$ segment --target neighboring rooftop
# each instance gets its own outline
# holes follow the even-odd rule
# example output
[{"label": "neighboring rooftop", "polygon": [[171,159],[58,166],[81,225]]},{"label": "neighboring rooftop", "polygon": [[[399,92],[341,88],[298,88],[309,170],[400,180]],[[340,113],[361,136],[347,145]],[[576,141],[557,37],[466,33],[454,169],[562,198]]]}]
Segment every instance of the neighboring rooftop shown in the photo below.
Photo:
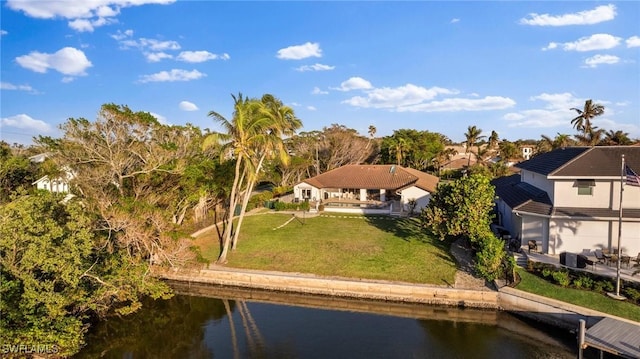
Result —
[{"label": "neighboring rooftop", "polygon": [[308,179],[303,181],[317,188],[350,188],[373,189],[396,189],[405,188],[413,185],[429,192],[435,192],[439,178],[435,176],[416,170],[396,165],[346,165],[341,167]]},{"label": "neighboring rooftop", "polygon": [[625,163],[636,172],[640,172],[640,147],[636,146],[597,146],[593,147],[568,147],[540,154],[531,158],[530,160],[517,164],[516,167],[551,177],[610,177],[620,176],[621,172],[621,156],[625,154]]}]

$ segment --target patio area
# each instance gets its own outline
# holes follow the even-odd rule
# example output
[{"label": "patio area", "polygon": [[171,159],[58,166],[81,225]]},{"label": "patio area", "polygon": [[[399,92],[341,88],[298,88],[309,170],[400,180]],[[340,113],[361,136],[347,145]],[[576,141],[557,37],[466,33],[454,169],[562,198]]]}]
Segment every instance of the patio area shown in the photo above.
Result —
[{"label": "patio area", "polygon": [[[615,280],[617,275],[617,270],[616,263],[598,263],[597,259],[594,254],[587,256],[586,257],[595,264],[587,264],[585,268],[579,268],[571,266],[562,265],[560,259],[560,255],[543,254],[538,252],[533,251],[529,252],[527,247],[523,245],[521,253],[523,255],[528,259],[535,262],[540,262],[552,264],[558,267],[566,267],[578,272],[587,272],[602,276],[611,278]],[[620,278],[623,280],[633,282],[640,283],[640,273],[632,276],[632,272],[640,270],[640,267],[634,267],[637,263],[632,260],[627,267],[627,263],[621,263],[620,274]],[[583,253],[574,253],[577,255]]]}]

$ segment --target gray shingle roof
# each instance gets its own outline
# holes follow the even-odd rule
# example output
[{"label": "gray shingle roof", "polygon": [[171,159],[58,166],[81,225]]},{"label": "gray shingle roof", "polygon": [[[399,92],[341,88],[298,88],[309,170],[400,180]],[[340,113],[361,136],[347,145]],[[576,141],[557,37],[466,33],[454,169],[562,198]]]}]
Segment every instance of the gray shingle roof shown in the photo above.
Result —
[{"label": "gray shingle roof", "polygon": [[640,146],[597,146],[595,147],[570,147],[556,150],[540,154],[527,161],[522,162],[516,165],[516,167],[552,177],[554,176],[575,177],[604,177],[619,176],[621,172],[621,155],[624,154],[626,164],[633,169],[636,173],[640,173]]},{"label": "gray shingle roof", "polygon": [[[619,211],[608,208],[589,208],[567,207],[556,207],[553,211],[553,217],[560,217],[583,218],[601,218],[614,219],[619,217]],[[623,218],[640,218],[640,209],[628,208],[630,209],[623,208]]]},{"label": "gray shingle roof", "polygon": [[510,176],[502,177],[495,179],[491,182],[496,188],[496,195],[505,202],[508,206],[514,210],[519,210],[524,212],[545,215],[551,215],[553,206],[547,193],[525,182],[520,182],[520,174],[515,174]]}]

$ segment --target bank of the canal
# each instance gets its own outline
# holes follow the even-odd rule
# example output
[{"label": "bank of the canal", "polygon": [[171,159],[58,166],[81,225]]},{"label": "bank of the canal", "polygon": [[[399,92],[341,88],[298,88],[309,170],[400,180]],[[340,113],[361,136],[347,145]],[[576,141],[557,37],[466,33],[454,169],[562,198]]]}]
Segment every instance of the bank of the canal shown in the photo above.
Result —
[{"label": "bank of the canal", "polygon": [[461,289],[444,286],[428,285],[382,281],[360,280],[327,277],[305,274],[249,270],[216,266],[198,270],[191,269],[155,270],[154,274],[158,277],[167,280],[185,283],[209,284],[229,287],[259,289],[268,291],[298,293],[302,294],[375,300],[406,303],[502,310],[568,330],[577,330],[580,320],[585,320],[588,328],[606,316],[637,325],[637,323],[626,319],[522,291],[507,286],[494,289],[484,287],[477,289]]}]

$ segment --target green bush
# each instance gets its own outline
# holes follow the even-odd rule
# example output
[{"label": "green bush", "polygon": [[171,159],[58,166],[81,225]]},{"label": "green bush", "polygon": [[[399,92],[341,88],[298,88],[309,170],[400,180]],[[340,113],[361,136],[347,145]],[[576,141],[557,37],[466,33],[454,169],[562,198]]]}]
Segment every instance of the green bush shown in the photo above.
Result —
[{"label": "green bush", "polygon": [[612,282],[608,280],[604,280],[600,281],[597,281],[593,286],[593,290],[599,292],[610,292],[614,290],[614,286]]},{"label": "green bush", "polygon": [[628,287],[623,290],[624,295],[629,298],[629,300],[635,303],[640,303],[640,291],[636,290],[637,289],[630,287]]},{"label": "green bush", "polygon": [[592,278],[586,275],[580,275],[572,281],[575,288],[580,289],[585,289],[589,290],[593,287],[594,282]]},{"label": "green bush", "polygon": [[541,273],[544,278],[546,278],[551,277],[554,272],[554,270],[550,268],[546,267],[544,267],[543,269],[542,267]]},{"label": "green bush", "polygon": [[568,287],[571,282],[570,276],[568,271],[564,270],[559,270],[552,273],[552,275],[553,279],[560,285],[563,287]]},{"label": "green bush", "polygon": [[286,211],[284,210],[300,211],[298,210],[308,211],[310,207],[309,202],[289,203],[278,201],[277,201],[273,203],[274,207],[273,208],[277,211]]}]

